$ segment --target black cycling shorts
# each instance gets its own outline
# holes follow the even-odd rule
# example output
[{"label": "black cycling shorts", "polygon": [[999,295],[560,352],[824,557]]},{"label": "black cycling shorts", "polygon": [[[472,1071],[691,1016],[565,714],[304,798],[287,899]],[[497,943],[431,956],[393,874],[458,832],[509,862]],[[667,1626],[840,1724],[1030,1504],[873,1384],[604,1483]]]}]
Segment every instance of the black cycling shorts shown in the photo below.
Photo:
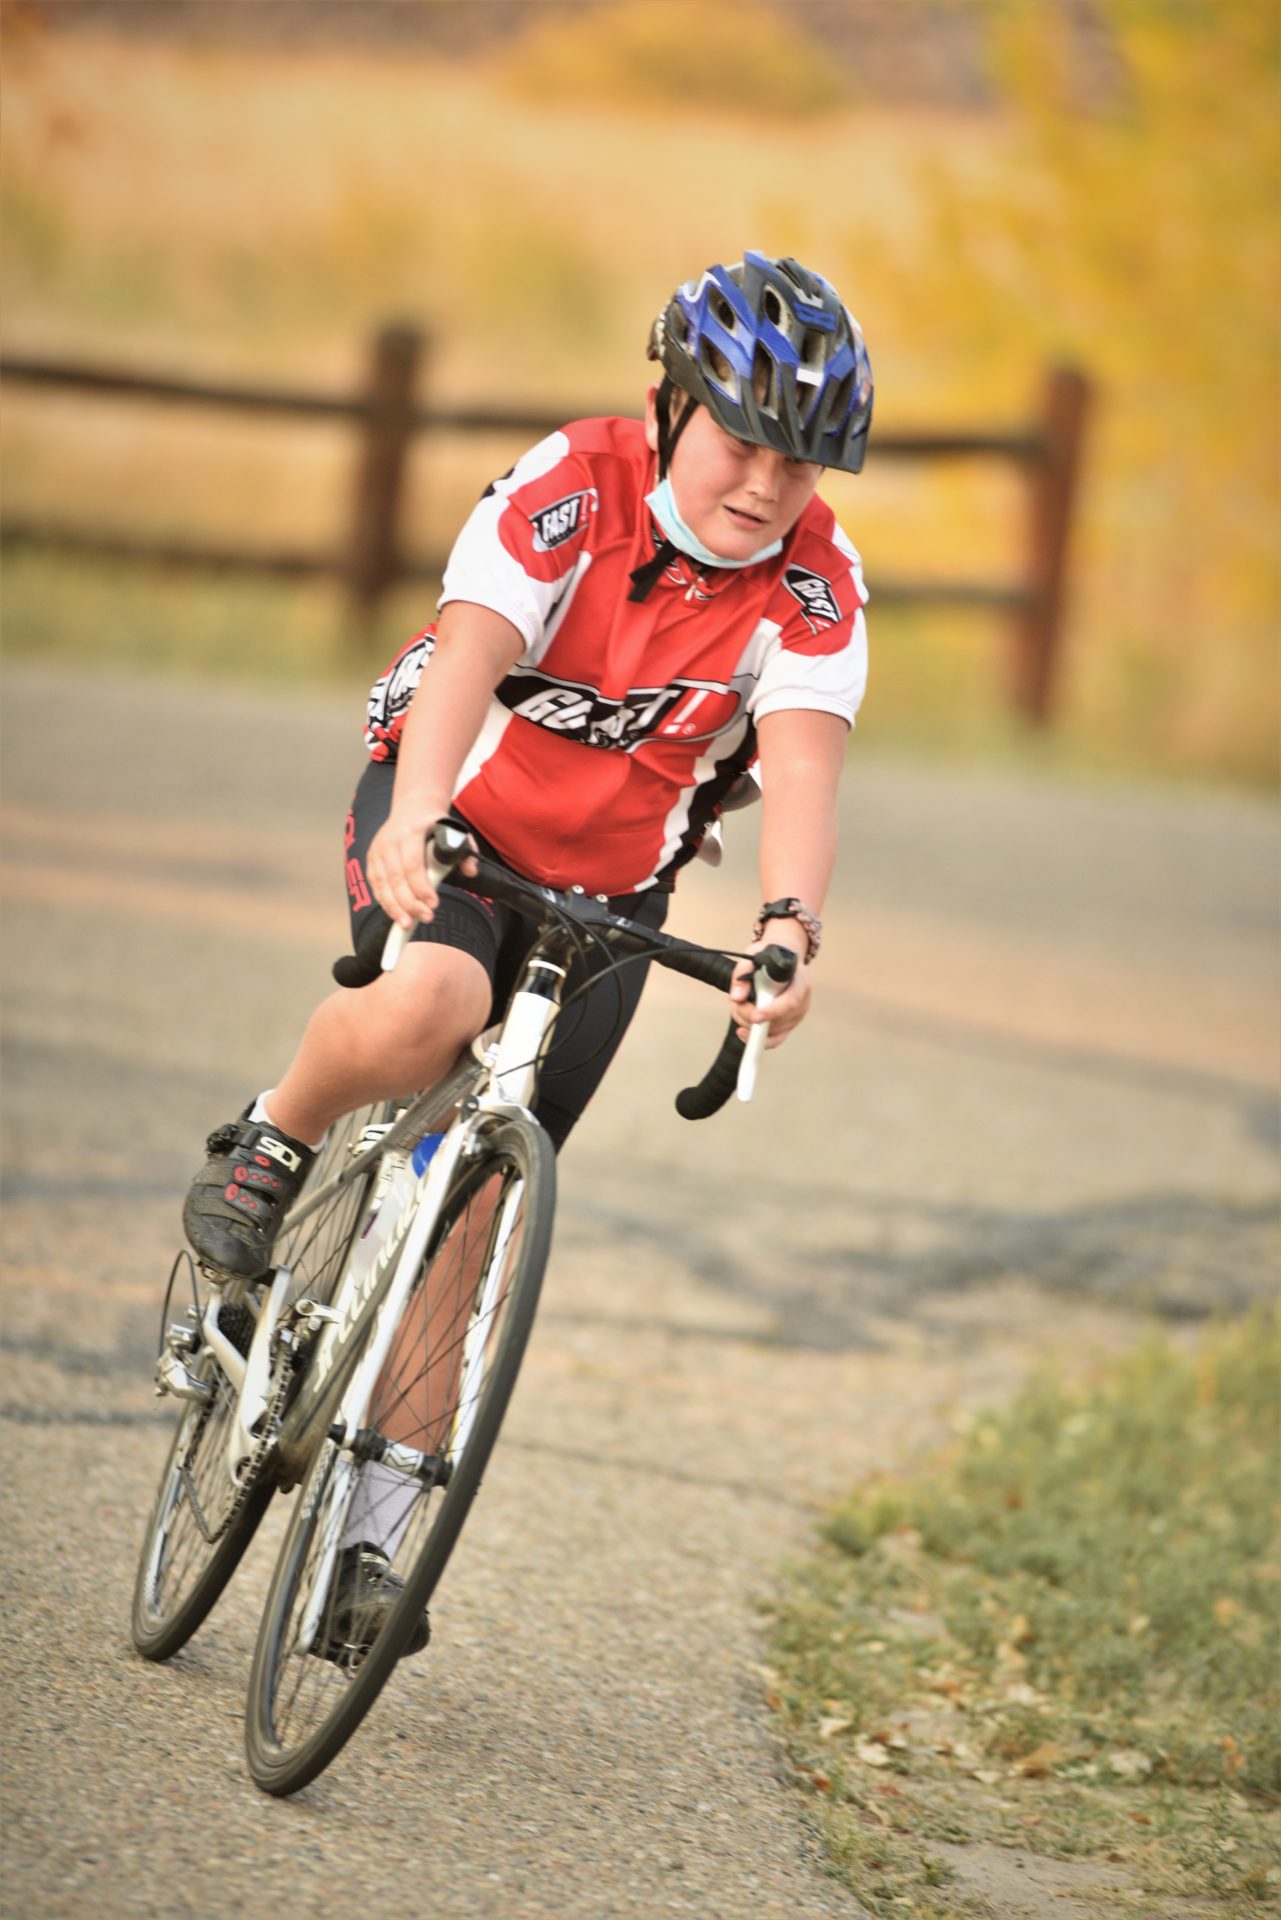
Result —
[{"label": "black cycling shorts", "polygon": [[[558,1151],[603,1078],[637,1007],[650,962],[632,961],[572,1002],[559,1020],[541,1075],[534,1112]],[[451,880],[445,880],[434,920],[416,927],[413,940],[448,945],[472,955],[484,967],[494,992],[489,1024],[500,1019],[520,976],[531,942],[531,923],[506,905],[468,893]],[[366,878],[365,864],[370,843],[390,813],[395,763],[372,761],[359,781],[346,826],[347,874],[353,945],[369,917],[378,911]],[[613,897],[608,904],[615,912],[656,930],[663,926],[670,894],[653,888],[645,892]],[[565,984],[565,999],[609,963],[605,956],[594,952],[589,963],[576,956]],[[515,872],[473,827],[469,829],[485,857]]]}]

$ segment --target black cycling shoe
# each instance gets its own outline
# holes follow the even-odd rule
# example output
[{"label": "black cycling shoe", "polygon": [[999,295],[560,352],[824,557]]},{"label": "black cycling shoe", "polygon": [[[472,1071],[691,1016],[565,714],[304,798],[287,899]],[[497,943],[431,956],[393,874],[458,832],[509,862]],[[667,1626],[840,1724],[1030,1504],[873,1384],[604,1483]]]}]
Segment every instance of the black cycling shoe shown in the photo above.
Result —
[{"label": "black cycling shoe", "polygon": [[[313,1648],[315,1654],[343,1666],[356,1665],[371,1648],[404,1591],[405,1581],[392,1569],[387,1556],[380,1548],[366,1542],[344,1548],[335,1571],[332,1600]],[[430,1638],[430,1621],[425,1612],[416,1623],[400,1657],[423,1651]]]},{"label": "black cycling shoe", "polygon": [[217,1129],[206,1142],[209,1159],[195,1179],[183,1208],[183,1228],[193,1249],[203,1261],[248,1281],[259,1278],[269,1269],[274,1239],[316,1156],[312,1149],[269,1124],[249,1121],[248,1110],[238,1120]]}]

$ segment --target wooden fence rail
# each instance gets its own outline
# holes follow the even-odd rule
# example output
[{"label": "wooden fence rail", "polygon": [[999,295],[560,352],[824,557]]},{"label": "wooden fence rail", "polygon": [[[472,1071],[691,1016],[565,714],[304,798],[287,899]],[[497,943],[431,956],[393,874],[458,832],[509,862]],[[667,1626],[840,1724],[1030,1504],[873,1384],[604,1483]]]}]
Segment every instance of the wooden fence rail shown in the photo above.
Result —
[{"label": "wooden fence rail", "polygon": [[[366,619],[398,580],[440,577],[445,555],[407,553],[400,528],[406,461],[417,433],[501,431],[541,436],[561,426],[566,415],[537,408],[431,405],[418,400],[427,353],[425,335],[412,326],[386,325],[372,338],[363,390],[354,396],[170,377],[19,355],[0,357],[0,375],[13,382],[92,395],[353,423],[359,448],[345,546],[336,551],[251,548],[101,530],[9,515],[0,529],[0,543],[180,567],[253,571],[287,577],[339,575],[356,612]],[[1008,616],[1011,638],[1007,678],[1010,702],[1030,722],[1041,726],[1051,719],[1065,610],[1068,545],[1079,482],[1081,444],[1091,397],[1090,383],[1079,370],[1058,366],[1045,376],[1039,418],[1024,431],[1010,433],[873,431],[871,459],[995,459],[1013,462],[1024,475],[1027,505],[1022,577],[1012,582],[871,579],[876,605],[948,605],[992,609]]]}]

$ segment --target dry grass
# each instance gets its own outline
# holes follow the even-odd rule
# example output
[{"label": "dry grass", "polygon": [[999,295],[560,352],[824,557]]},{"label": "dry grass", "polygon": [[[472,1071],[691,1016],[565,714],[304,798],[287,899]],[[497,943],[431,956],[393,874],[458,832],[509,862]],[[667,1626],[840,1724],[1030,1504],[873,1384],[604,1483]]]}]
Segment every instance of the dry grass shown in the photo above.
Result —
[{"label": "dry grass", "polygon": [[1245,1915],[1274,1907],[1281,1882],[1277,1653],[1281,1640],[1281,1541],[1278,1536],[1276,1383],[1281,1362],[1281,1322],[1262,1314],[1206,1341],[1192,1361],[1154,1343],[1082,1390],[1045,1377],[1006,1411],[980,1417],[937,1472],[858,1491],[831,1518],[822,1555],[792,1572],[772,1624],[773,1694],[801,1786],[814,1793],[833,1862],[874,1914],[938,1920],[993,1910],[964,1890],[964,1849],[991,1845],[1115,1872],[1106,1890],[1078,1872],[1095,1913],[1152,1912],[1152,1901],[1215,1900],[1215,1911]]}]

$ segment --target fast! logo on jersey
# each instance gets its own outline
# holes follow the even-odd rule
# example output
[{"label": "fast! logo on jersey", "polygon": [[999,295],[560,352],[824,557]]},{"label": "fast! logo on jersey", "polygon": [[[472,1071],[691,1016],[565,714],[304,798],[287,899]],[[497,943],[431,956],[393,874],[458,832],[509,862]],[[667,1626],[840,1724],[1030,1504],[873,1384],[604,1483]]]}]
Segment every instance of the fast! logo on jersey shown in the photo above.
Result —
[{"label": "fast! logo on jersey", "polygon": [[538,673],[524,672],[506,679],[497,690],[499,700],[521,718],[595,748],[630,751],[650,738],[690,740],[713,737],[727,726],[739,707],[739,696],[731,689],[720,685],[679,680],[664,688],[632,689],[624,699],[609,698],[592,686],[557,681]]},{"label": "fast! logo on jersey", "polygon": [[784,577],[784,584],[800,604],[811,631],[817,633],[819,620],[838,625],[842,616],[833,587],[826,578],[808,569],[795,565],[787,567]]},{"label": "fast! logo on jersey", "polygon": [[590,513],[596,509],[598,497],[596,488],[586,488],[531,513],[529,517],[534,533],[533,547],[536,552],[548,552],[558,547],[583,529]]}]

